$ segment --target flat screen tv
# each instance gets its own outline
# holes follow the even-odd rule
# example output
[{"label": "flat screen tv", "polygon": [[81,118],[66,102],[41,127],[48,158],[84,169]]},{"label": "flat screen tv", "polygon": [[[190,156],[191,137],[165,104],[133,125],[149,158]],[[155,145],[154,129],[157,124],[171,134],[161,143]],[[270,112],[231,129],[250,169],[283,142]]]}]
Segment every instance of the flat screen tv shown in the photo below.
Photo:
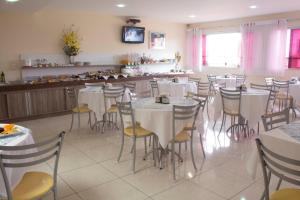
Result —
[{"label": "flat screen tv", "polygon": [[133,43],[135,44],[140,43],[144,43],[145,29],[144,27],[139,27],[127,26],[123,26],[122,31],[122,42],[125,43]]}]

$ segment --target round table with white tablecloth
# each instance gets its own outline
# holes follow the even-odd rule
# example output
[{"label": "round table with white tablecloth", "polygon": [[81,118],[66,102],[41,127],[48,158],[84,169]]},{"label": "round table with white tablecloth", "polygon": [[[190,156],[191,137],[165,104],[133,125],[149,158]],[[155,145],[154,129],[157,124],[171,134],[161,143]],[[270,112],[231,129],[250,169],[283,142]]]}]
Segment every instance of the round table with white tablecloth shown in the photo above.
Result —
[{"label": "round table with white tablecloth", "polygon": [[183,97],[189,92],[197,93],[197,87],[196,83],[192,82],[180,82],[164,81],[157,81],[160,94],[166,94],[172,97]]},{"label": "round table with white tablecloth", "polygon": [[[25,145],[34,144],[34,141],[31,134],[31,130],[23,127],[21,126],[16,126],[18,132],[15,136],[3,137],[0,138],[0,146],[21,146]],[[14,188],[20,181],[25,173],[30,170],[29,166],[28,168],[7,168],[6,171],[10,185],[11,188]],[[1,175],[0,180],[0,196],[6,196],[6,192],[3,178]],[[4,126],[4,124],[0,124],[0,128]],[[24,152],[24,151],[21,153],[33,153],[31,152]],[[15,154],[15,152],[10,152],[11,154]]]},{"label": "round table with white tablecloth", "polygon": [[[260,121],[262,115],[265,114],[267,104],[269,95],[269,91],[264,90],[260,90],[248,88],[246,92],[242,92],[241,101],[241,107],[240,111],[242,116],[247,120],[248,120],[248,125],[250,128],[254,128],[256,124]],[[217,94],[215,98],[213,103],[214,111],[214,120],[216,121],[221,116],[222,110],[222,99],[220,94]]]},{"label": "round table with white tablecloth", "polygon": [[219,84],[225,84],[226,88],[235,88],[236,86],[236,78],[234,77],[228,77],[220,76],[216,76],[216,83]]},{"label": "round table with white tablecloth", "polygon": [[[79,90],[78,99],[78,103],[81,104],[87,104],[89,109],[95,112],[97,119],[101,119],[105,111],[104,95],[102,87],[88,87]],[[125,90],[125,92],[123,97],[123,101],[128,102],[126,101],[130,101],[130,91],[127,87]],[[109,107],[116,102],[108,101],[107,104],[108,108]]]},{"label": "round table with white tablecloth", "polygon": [[[158,136],[160,145],[164,148],[167,146],[172,139],[172,123],[173,105],[189,106],[197,104],[197,102],[191,99],[182,98],[170,97],[170,104],[165,104],[155,103],[155,98],[148,98],[140,99],[132,103],[135,114],[135,120],[141,123],[142,127],[153,132]],[[176,121],[175,126],[176,133],[179,133],[185,126],[189,122],[185,121]],[[197,126],[198,130],[203,131],[203,126],[202,111],[200,110],[198,115]]]}]

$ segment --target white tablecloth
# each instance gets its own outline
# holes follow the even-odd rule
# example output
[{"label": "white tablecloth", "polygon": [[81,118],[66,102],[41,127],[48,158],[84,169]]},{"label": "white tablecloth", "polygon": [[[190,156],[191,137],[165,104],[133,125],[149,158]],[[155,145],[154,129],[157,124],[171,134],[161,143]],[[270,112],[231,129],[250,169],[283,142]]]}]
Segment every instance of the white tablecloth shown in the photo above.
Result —
[{"label": "white tablecloth", "polygon": [[[79,90],[78,99],[78,103],[81,104],[87,104],[89,109],[95,112],[97,119],[102,119],[103,114],[105,113],[105,109],[104,96],[103,91],[101,87],[92,87],[90,88],[84,88]],[[127,88],[126,88],[123,99],[123,101],[130,101],[130,90]],[[115,102],[109,101],[108,103],[107,101],[107,106],[109,107]]]},{"label": "white tablecloth", "polygon": [[[248,88],[246,92],[242,92],[241,103],[241,111],[240,109],[241,114],[248,122],[249,127],[252,128],[261,120],[261,116],[265,113],[266,107],[268,100],[269,92],[267,91]],[[222,111],[222,99],[220,94],[217,94],[215,98],[213,103],[214,111],[214,121],[218,120],[221,115]]]},{"label": "white tablecloth", "polygon": [[290,84],[289,88],[289,92],[291,96],[293,96],[295,103],[296,107],[300,107],[300,82],[296,83],[298,84]]},{"label": "white tablecloth", "polygon": [[[260,133],[260,138],[263,144],[271,150],[276,153],[296,160],[300,160],[300,156],[299,151],[300,153],[300,134],[299,129],[300,123],[299,121],[283,126],[286,127],[294,127],[296,130],[295,134],[296,132],[299,136],[298,140],[289,135],[294,133],[288,133],[287,131],[280,128],[275,129],[268,132],[266,132]],[[255,178],[256,174],[256,171],[259,163],[259,159],[258,152],[256,146],[254,146],[254,148],[246,164],[247,172],[253,177],[251,178]]]},{"label": "white tablecloth", "polygon": [[[31,130],[17,125],[17,129],[24,134],[8,138],[4,138],[0,139],[0,145],[9,146],[19,146],[32,144],[35,142],[34,141],[31,134]],[[22,178],[25,173],[31,169],[29,168],[7,168],[6,171],[10,185],[11,188],[14,188],[19,182]],[[1,174],[0,181],[0,195],[6,196],[6,192],[2,175]],[[32,153],[30,152],[26,152],[23,151],[18,153]],[[0,123],[0,127],[4,126]],[[15,152],[11,152],[12,154],[16,154]]]},{"label": "white tablecloth", "polygon": [[192,82],[181,82],[177,83],[169,81],[158,81],[158,85],[160,94],[166,94],[172,97],[184,97],[187,93],[188,92],[192,92],[197,93],[197,87],[196,83]]},{"label": "white tablecloth", "polygon": [[236,86],[236,78],[234,77],[228,77],[228,78],[220,76],[217,76],[216,78],[216,82],[219,84],[223,84],[225,83],[226,88],[235,88]]},{"label": "white tablecloth", "polygon": [[[172,113],[173,105],[186,105],[184,106],[194,105],[198,103],[193,100],[184,98],[170,98],[170,104],[163,104],[155,103],[155,98],[147,98],[141,99],[133,102],[133,107],[135,111],[135,120],[141,123],[142,127],[149,130],[153,132],[158,136],[160,144],[164,149],[172,139]],[[203,131],[203,116],[202,111],[200,111],[198,117],[197,123],[197,127],[199,131]],[[177,134],[184,128],[188,121],[176,121],[176,126],[175,128]]]}]

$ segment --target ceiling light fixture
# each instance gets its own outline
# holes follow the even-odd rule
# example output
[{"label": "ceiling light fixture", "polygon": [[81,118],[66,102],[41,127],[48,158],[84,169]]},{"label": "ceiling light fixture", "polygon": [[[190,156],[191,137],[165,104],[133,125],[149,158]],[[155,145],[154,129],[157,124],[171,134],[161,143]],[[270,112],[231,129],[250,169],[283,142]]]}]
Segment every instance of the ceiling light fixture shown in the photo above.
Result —
[{"label": "ceiling light fixture", "polygon": [[20,0],[6,0],[6,2],[14,3],[12,2],[18,2]]},{"label": "ceiling light fixture", "polygon": [[248,7],[251,9],[256,9],[258,7],[256,5],[252,5]]},{"label": "ceiling light fixture", "polygon": [[187,16],[190,18],[195,18],[196,16],[197,15],[192,15],[194,14]]},{"label": "ceiling light fixture", "polygon": [[126,6],[126,5],[121,3],[120,4],[116,4],[116,7],[121,8],[127,7]]}]

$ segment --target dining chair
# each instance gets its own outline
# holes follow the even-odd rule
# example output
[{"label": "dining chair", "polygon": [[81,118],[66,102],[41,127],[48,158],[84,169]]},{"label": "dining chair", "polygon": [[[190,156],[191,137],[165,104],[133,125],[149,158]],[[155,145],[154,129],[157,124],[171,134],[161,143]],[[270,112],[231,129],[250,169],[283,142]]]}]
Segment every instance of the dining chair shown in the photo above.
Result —
[{"label": "dining chair", "polygon": [[[229,116],[231,117],[231,126],[226,130],[226,134],[230,129],[234,135],[235,128],[238,129],[238,131],[243,130],[245,135],[246,135],[246,129],[249,135],[249,129],[248,124],[247,124],[245,119],[241,116],[241,111],[240,113],[241,107],[241,99],[242,91],[240,90],[232,90],[221,88],[220,87],[220,92],[222,100],[223,112],[222,122],[219,133],[219,136],[224,125],[225,128],[226,122],[226,117]],[[236,121],[236,117],[237,119],[237,124]]]},{"label": "dining chair", "polygon": [[159,96],[159,94],[160,94],[158,85],[157,80],[150,80],[149,82],[151,87],[151,91],[152,97]]},{"label": "dining chair", "polygon": [[195,82],[198,87],[198,84],[201,80],[201,78],[192,77],[188,77],[188,82]]},{"label": "dining chair", "polygon": [[207,78],[210,85],[210,93],[215,95],[216,93],[216,89],[217,91],[216,87],[220,86],[217,84],[217,80],[216,75],[207,75]]},{"label": "dining chair", "polygon": [[[40,199],[45,196],[48,192],[52,191],[55,200],[58,200],[57,193],[57,176],[58,164],[61,150],[64,138],[65,132],[62,132],[56,136],[52,138],[39,143],[26,145],[22,146],[0,146],[0,167],[6,191],[7,196],[7,200],[11,200]],[[11,168],[21,168],[35,166],[39,164],[43,163],[55,157],[54,163],[53,174],[51,175],[45,172],[33,171],[26,172],[23,176],[20,182],[13,188],[10,187],[9,178],[7,178],[11,175],[7,173],[6,169]]]},{"label": "dining chair", "polygon": [[[179,155],[175,152],[175,144],[179,144],[184,143],[188,141],[190,141],[190,148],[193,165],[196,171],[197,169],[195,162],[193,150],[193,135],[195,128],[195,124],[199,111],[200,107],[200,103],[195,105],[189,106],[185,106],[173,105],[173,115],[172,120],[173,118],[172,128],[172,132],[173,134],[171,144],[171,157],[173,172],[173,179],[176,180],[175,165],[175,155],[178,155],[179,159],[181,159]],[[190,131],[183,130],[178,133],[177,133],[175,128],[177,123],[181,123],[189,121],[193,124]]]},{"label": "dining chair", "polygon": [[78,118],[78,128],[80,128],[80,114],[83,113],[88,113],[89,116],[88,123],[90,126],[91,127],[92,127],[91,116],[91,112],[92,112],[88,107],[87,105],[83,104],[79,104],[78,101],[78,95],[76,89],[73,87],[66,87],[65,89],[66,95],[68,98],[70,102],[72,110],[72,118],[70,127],[69,131],[71,131],[73,127],[74,119],[74,115],[77,114]]},{"label": "dining chair", "polygon": [[154,163],[156,166],[156,150],[157,140],[154,133],[142,127],[140,123],[138,123],[135,119],[134,111],[133,111],[131,102],[117,102],[117,106],[118,108],[121,121],[121,128],[122,132],[121,141],[121,146],[118,158],[118,163],[120,160],[123,152],[124,146],[124,141],[125,137],[127,137],[132,138],[133,142],[132,151],[133,154],[132,167],[133,172],[135,173],[136,147],[136,139],[140,138],[144,138],[145,150],[145,155],[144,160],[148,154],[147,149],[147,142],[146,144],[147,137],[149,137],[153,136],[154,139],[152,153],[153,153]]},{"label": "dining chair", "polygon": [[136,96],[136,83],[134,82],[125,82],[124,86],[126,90],[127,87],[128,88],[130,92],[129,94],[131,102]]},{"label": "dining chair", "polygon": [[187,92],[187,93],[186,97],[189,98],[191,98],[199,102],[200,104],[200,108],[203,112],[205,108],[206,106],[207,115],[209,119],[208,101],[209,97],[209,95],[207,94],[195,93],[191,92]]},{"label": "dining chair", "polygon": [[244,75],[237,74],[236,76],[235,74],[236,82],[236,87],[240,87],[241,85],[245,84],[246,78],[246,76]]},{"label": "dining chair", "polygon": [[[256,141],[259,157],[262,168],[264,183],[265,188],[263,196],[261,199],[270,200],[300,200],[300,189],[292,188],[288,188],[280,189],[282,181],[290,183],[294,185],[300,186],[300,160],[296,160],[276,153],[263,144],[261,140],[257,138]],[[276,191],[270,195],[269,187],[272,174],[273,176],[280,178],[276,187]]]},{"label": "dining chair", "polygon": [[[117,119],[118,119],[117,115],[118,111],[117,104],[118,101],[123,102],[123,99],[125,90],[124,86],[120,86],[118,87],[115,86],[111,87],[106,87],[103,89],[104,101],[105,113],[103,114],[102,127],[102,132],[103,134],[104,130],[106,124],[110,125],[111,123],[113,129],[113,127],[114,127],[118,128],[117,123]],[[114,120],[114,115],[115,117],[115,123]]]},{"label": "dining chair", "polygon": [[273,129],[277,128],[281,125],[284,124],[288,124],[289,122],[289,110],[287,107],[286,109],[282,111],[276,112],[270,114],[266,114],[262,116],[262,119],[265,131],[269,131]]},{"label": "dining chair", "polygon": [[260,84],[250,83],[250,88],[260,90],[264,90],[269,91],[273,88],[271,87],[273,86]]},{"label": "dining chair", "polygon": [[266,77],[265,79],[264,77],[265,83],[266,85],[273,86],[273,82],[274,78],[272,77]]}]

